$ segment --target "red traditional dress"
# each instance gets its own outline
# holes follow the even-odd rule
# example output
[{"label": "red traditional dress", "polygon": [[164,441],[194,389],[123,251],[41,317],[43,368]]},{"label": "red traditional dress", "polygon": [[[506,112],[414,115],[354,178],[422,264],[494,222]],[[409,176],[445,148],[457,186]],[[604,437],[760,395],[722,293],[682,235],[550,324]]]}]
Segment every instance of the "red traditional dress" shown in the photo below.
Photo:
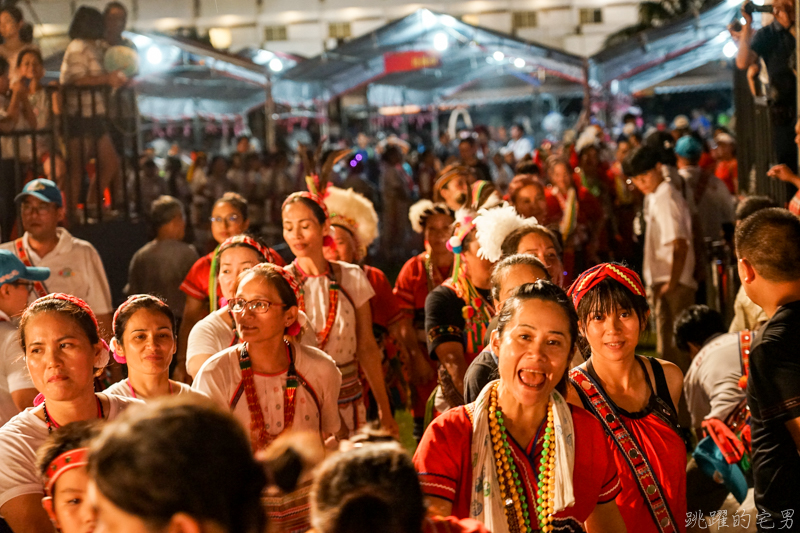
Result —
[{"label": "red traditional dress", "polygon": [[[418,339],[426,339],[425,318],[425,301],[429,293],[444,282],[450,275],[451,267],[440,269],[435,267],[430,263],[429,254],[425,252],[410,259],[404,264],[397,278],[393,292],[397,299],[401,312],[411,320],[418,335]],[[437,382],[435,378],[426,383],[417,385],[412,391],[412,412],[415,418],[424,416],[426,402],[436,386]],[[428,355],[427,344],[424,340],[420,340],[419,347],[426,356]],[[437,362],[427,358],[433,370],[437,368]]]},{"label": "red traditional dress", "polygon": [[677,431],[677,412],[672,403],[663,370],[656,360],[650,359],[657,386],[652,387],[643,357],[636,356],[645,373],[651,393],[647,407],[637,413],[630,413],[616,406],[602,388],[589,359],[585,369],[577,368],[570,371],[570,379],[588,411],[596,416],[605,429],[606,440],[613,451],[613,457],[619,473],[622,490],[615,499],[629,531],[651,533],[686,532],[686,446]]},{"label": "red traditional dress", "polygon": [[[435,419],[427,429],[414,455],[414,463],[419,475],[424,495],[441,498],[453,502],[452,515],[458,518],[466,518],[478,513],[470,507],[473,490],[473,452],[472,448],[473,426],[471,418],[475,403],[452,409]],[[594,418],[581,408],[570,406],[575,440],[574,467],[573,471],[574,505],[554,514],[553,526],[556,532],[584,532],[583,524],[597,505],[613,501],[620,492],[620,482],[600,425]],[[520,444],[510,437],[512,455],[521,478],[528,502],[536,502],[538,495],[536,490],[539,460],[542,454],[544,441],[544,432],[528,443]]]},{"label": "red traditional dress", "polygon": [[[216,250],[197,260],[190,270],[179,288],[183,292],[188,296],[203,301],[208,301],[211,283],[211,267],[216,251]],[[282,267],[286,265],[281,256],[271,248],[269,248],[270,255],[267,259],[274,264]],[[225,307],[226,302],[221,294],[221,289],[217,286],[216,294],[217,296],[217,308]]]},{"label": "red traditional dress", "polygon": [[598,200],[584,187],[575,187],[574,201],[569,193],[564,194],[551,188],[549,189],[551,196],[556,202],[548,201],[548,219],[558,221],[560,225],[559,229],[562,237],[563,255],[563,263],[566,273],[564,282],[567,286],[575,279],[576,275],[592,265],[586,265],[585,250],[590,238],[590,228],[604,217],[602,206]]}]

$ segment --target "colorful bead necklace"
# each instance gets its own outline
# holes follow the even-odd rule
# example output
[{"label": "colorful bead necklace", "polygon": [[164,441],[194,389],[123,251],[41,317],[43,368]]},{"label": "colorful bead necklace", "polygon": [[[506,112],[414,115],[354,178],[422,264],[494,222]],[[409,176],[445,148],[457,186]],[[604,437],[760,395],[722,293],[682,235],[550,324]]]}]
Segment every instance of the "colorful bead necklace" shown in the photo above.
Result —
[{"label": "colorful bead necklace", "polygon": [[[242,347],[239,361],[242,374],[242,381],[250,415],[250,439],[254,451],[264,450],[277,436],[270,435],[267,431],[263,412],[260,404],[255,386],[254,374],[246,343]],[[284,426],[279,435],[292,427],[295,413],[295,395],[298,385],[298,381],[289,344],[285,342],[287,356],[289,360],[289,367],[287,373],[287,380],[284,392]]]},{"label": "colorful bead necklace", "polygon": [[[317,343],[319,349],[324,351],[330,336],[331,331],[336,318],[338,308],[339,286],[329,266],[329,268],[326,274],[329,279],[329,307],[324,330],[316,335]],[[300,267],[296,260],[292,263],[300,275],[298,284],[300,288],[298,296],[298,306],[301,311],[306,311],[304,296],[304,289],[306,276]]]},{"label": "colorful bead necklace", "polygon": [[[498,403],[497,390],[499,383],[495,383],[491,391],[489,411],[489,421],[501,498],[504,502],[507,521],[511,532],[525,533],[532,531],[529,508],[525,489],[514,461],[501,409]],[[554,509],[555,475],[555,454],[553,406],[551,401],[548,406],[543,449],[538,475],[536,509],[538,517],[539,530],[546,533],[553,531],[552,516]]]},{"label": "colorful bead necklace", "polygon": [[[53,430],[61,427],[61,425],[51,418],[47,410],[46,405],[46,400],[42,402],[44,416],[48,431],[48,433],[52,433]],[[97,418],[102,420],[104,417],[104,412],[103,408],[102,403],[99,398],[95,396],[97,407]]]}]

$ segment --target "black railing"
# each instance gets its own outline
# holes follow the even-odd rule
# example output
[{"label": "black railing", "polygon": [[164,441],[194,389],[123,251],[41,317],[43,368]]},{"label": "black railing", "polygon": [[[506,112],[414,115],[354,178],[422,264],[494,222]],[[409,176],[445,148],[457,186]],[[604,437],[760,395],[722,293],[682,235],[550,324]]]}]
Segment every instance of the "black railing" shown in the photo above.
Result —
[{"label": "black railing", "polygon": [[[40,177],[51,179],[58,184],[65,196],[67,217],[73,225],[113,218],[136,219],[142,215],[140,180],[138,133],[138,111],[135,92],[130,88],[112,89],[106,86],[72,86],[46,87],[46,106],[50,120],[36,128],[21,128],[27,118],[20,116],[13,131],[0,132],[0,157],[3,161],[1,178],[8,186],[3,190],[11,192],[8,180],[13,181],[13,195],[17,194],[28,181]],[[7,237],[10,229],[3,227],[3,234]],[[2,220],[0,224],[8,225],[8,220]],[[58,104],[53,103],[55,93]]]}]

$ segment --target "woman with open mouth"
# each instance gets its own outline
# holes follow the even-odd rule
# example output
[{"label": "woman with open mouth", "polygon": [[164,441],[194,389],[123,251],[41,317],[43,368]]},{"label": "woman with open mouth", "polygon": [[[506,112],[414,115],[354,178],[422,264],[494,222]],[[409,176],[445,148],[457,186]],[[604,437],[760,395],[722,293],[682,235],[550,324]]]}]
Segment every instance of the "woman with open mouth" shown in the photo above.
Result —
[{"label": "woman with open mouth", "polygon": [[492,341],[493,351],[498,355],[500,380],[489,382],[474,403],[452,409],[435,419],[425,432],[414,459],[424,493],[429,498],[429,514],[477,519],[495,533],[549,531],[625,532],[626,528],[615,501],[620,489],[616,468],[599,423],[584,410],[566,403],[567,371],[578,333],[577,315],[564,291],[549,281],[539,280],[522,286],[504,303]]},{"label": "woman with open mouth", "polygon": [[683,385],[683,374],[677,366],[666,361],[635,355],[640,333],[646,328],[649,311],[644,288],[638,275],[628,268],[616,263],[603,263],[581,274],[568,291],[578,313],[581,333],[591,348],[590,359],[570,372],[569,402],[583,406],[599,420],[603,426],[620,476],[621,491],[615,499],[629,530],[640,532],[672,532],[685,531],[686,501],[686,448],[678,431],[677,408]]}]

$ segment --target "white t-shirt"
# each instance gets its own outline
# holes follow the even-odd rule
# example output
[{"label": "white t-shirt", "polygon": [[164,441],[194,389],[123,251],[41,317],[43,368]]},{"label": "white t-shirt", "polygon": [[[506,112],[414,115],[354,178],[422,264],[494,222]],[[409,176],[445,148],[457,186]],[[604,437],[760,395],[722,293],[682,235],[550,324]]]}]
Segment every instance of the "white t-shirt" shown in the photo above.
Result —
[{"label": "white t-shirt", "polygon": [[[143,401],[148,400],[144,398],[138,398],[133,393],[128,384],[128,380],[127,378],[110,386],[102,392],[111,395],[128,398],[135,398]],[[193,393],[190,386],[184,383],[178,382],[171,382],[173,386],[173,391],[175,395],[189,394]]]},{"label": "white t-shirt", "polygon": [[739,380],[742,375],[740,360],[739,333],[727,333],[717,337],[703,347],[693,360],[684,378],[684,389],[693,427],[700,427],[703,421],[712,418],[725,419],[731,412],[746,396],[745,391],[739,387]]},{"label": "white t-shirt", "polygon": [[[186,364],[193,358],[199,355],[214,355],[230,347],[234,339],[234,333],[227,321],[226,316],[228,312],[225,307],[208,315],[196,323],[190,332],[187,343]],[[311,327],[307,323],[301,338],[301,343],[307,346],[316,347],[315,335]]]},{"label": "white t-shirt", "polygon": [[[292,430],[334,433],[340,429],[338,399],[342,376],[333,360],[323,352],[317,349],[293,343],[295,358],[295,368],[313,390],[319,403],[319,409],[313,396],[305,386],[299,386],[295,396],[295,414]],[[239,361],[242,345],[237,345],[213,356],[202,366],[193,383],[192,390],[206,395],[222,407],[231,409],[231,403],[243,381]],[[254,373],[255,386],[268,433],[276,436],[283,430],[284,416],[284,394],[288,371],[275,375]],[[243,391],[232,410],[233,415],[238,419],[249,433],[250,415],[246,395]]]},{"label": "white t-shirt", "polygon": [[[341,288],[338,297],[337,314],[324,350],[340,366],[354,361],[357,346],[356,323],[356,309],[367,303],[375,295],[374,291],[362,269],[356,265],[337,261],[335,263],[341,267],[341,280],[337,280]],[[330,279],[326,274],[312,277],[306,277],[304,284],[305,311],[315,332],[324,331],[328,315]],[[344,291],[349,297],[345,296]]]},{"label": "white t-shirt", "polygon": [[18,323],[12,320],[0,310],[0,427],[19,413],[10,393],[15,391],[28,388],[33,389],[34,385],[30,377],[23,358],[24,354],[20,346],[18,338]]},{"label": "white t-shirt", "polygon": [[[0,499],[0,507],[16,497],[28,494],[44,494],[42,479],[36,464],[36,452],[47,439],[49,434],[46,423],[33,413],[41,411],[42,406],[27,409],[13,418],[0,429]],[[109,407],[106,420],[114,420],[126,407],[141,401],[132,399],[108,395]]]},{"label": "white t-shirt", "polygon": [[[22,238],[29,260],[37,267],[47,267],[51,269],[50,276],[44,283],[49,292],[58,292],[75,295],[86,301],[96,315],[109,314],[113,312],[110,289],[101,259],[93,245],[86,241],[73,237],[65,228],[57,228],[59,241],[55,248],[42,259],[29,247],[27,231]],[[14,241],[1,244],[0,249],[10,250],[16,254]],[[37,297],[32,295],[31,301]]]},{"label": "white t-shirt", "polygon": [[507,146],[513,153],[516,160],[520,161],[527,155],[532,155],[533,147],[531,140],[525,137],[521,137],[520,139],[514,140],[510,140]]},{"label": "white t-shirt", "polygon": [[733,224],[735,220],[735,214],[734,199],[725,185],[720,179],[711,175],[703,196],[695,200],[697,204],[697,215],[703,237],[718,241],[723,237],[722,224]]},{"label": "white t-shirt", "polygon": [[679,281],[682,285],[692,288],[698,287],[693,276],[695,261],[692,237],[691,215],[686,200],[669,182],[663,181],[656,190],[645,198],[646,211],[646,228],[643,273],[647,287],[669,282],[672,266],[673,242],[678,239],[685,240],[688,248],[686,259]]}]

